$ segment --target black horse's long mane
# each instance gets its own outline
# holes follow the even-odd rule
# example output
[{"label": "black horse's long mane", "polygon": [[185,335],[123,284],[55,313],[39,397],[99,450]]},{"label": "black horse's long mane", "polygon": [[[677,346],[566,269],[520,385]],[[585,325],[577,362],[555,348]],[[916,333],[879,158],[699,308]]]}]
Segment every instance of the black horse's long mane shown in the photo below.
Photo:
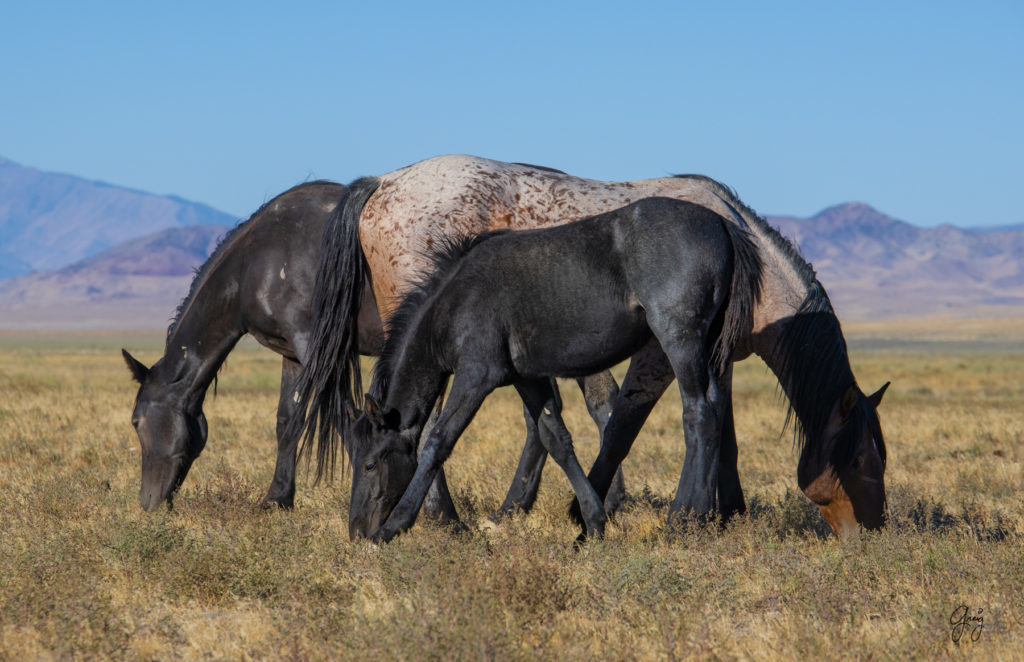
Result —
[{"label": "black horse's long mane", "polygon": [[[773,350],[780,366],[780,384],[789,401],[784,429],[792,426],[796,445],[802,451],[810,444],[824,443],[823,433],[833,407],[848,387],[856,382],[849,363],[847,346],[832,305],[812,266],[803,256],[796,245],[740,200],[736,193],[726,185],[703,175],[676,175],[677,178],[698,180],[708,185],[720,197],[734,207],[744,221],[754,226],[791,265],[807,288],[806,295],[792,319],[786,324]],[[845,466],[854,456],[856,438],[848,437],[849,443],[838,443],[832,456],[833,466]]]},{"label": "black horse's long mane", "polygon": [[210,273],[223,259],[240,237],[244,235],[269,206],[282,197],[301,189],[309,187],[327,185],[337,185],[334,181],[316,180],[298,184],[262,204],[249,218],[230,229],[221,237],[216,246],[205,262],[196,269],[187,294],[178,305],[168,327],[166,337],[168,342],[177,329],[183,315],[188,306]]},{"label": "black horse's long mane", "polygon": [[429,264],[414,277],[410,290],[405,294],[389,320],[389,328],[381,352],[374,367],[370,394],[382,403],[388,391],[389,382],[396,368],[396,358],[421,309],[433,293],[453,275],[461,261],[472,249],[487,240],[511,232],[503,229],[487,232],[473,236],[450,237],[434,235],[429,242],[431,248],[422,253]]}]

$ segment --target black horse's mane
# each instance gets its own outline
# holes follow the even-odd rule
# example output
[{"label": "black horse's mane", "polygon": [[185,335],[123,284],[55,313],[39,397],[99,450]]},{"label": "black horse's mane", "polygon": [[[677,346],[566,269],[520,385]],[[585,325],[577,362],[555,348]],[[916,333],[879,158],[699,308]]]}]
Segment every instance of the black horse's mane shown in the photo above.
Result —
[{"label": "black horse's mane", "polygon": [[187,294],[178,305],[167,330],[166,338],[168,342],[177,329],[184,312],[211,270],[218,264],[234,243],[268,207],[280,198],[303,188],[326,185],[338,185],[334,182],[323,180],[316,180],[298,184],[262,204],[249,218],[233,227],[223,235],[206,261],[196,269]]},{"label": "black horse's mane", "polygon": [[410,290],[406,293],[389,319],[387,335],[374,369],[369,393],[382,403],[388,391],[388,385],[392,374],[396,367],[395,361],[405,336],[409,331],[420,310],[434,291],[449,279],[462,259],[474,248],[486,240],[511,232],[503,229],[470,236],[453,237],[433,236],[428,243],[431,247],[422,254],[430,264],[414,277]]},{"label": "black horse's mane", "polygon": [[[754,226],[793,267],[807,288],[805,297],[792,319],[787,323],[774,348],[780,370],[780,384],[789,399],[785,427],[793,426],[795,442],[802,452],[808,443],[824,443],[822,435],[834,405],[855,379],[849,364],[848,349],[832,305],[812,266],[803,256],[796,245],[745,204],[730,187],[703,175],[676,175],[677,178],[700,180],[736,209],[744,221]],[[846,466],[855,453],[855,437],[849,437],[851,443],[837,444],[832,457],[833,465],[839,467]]]}]

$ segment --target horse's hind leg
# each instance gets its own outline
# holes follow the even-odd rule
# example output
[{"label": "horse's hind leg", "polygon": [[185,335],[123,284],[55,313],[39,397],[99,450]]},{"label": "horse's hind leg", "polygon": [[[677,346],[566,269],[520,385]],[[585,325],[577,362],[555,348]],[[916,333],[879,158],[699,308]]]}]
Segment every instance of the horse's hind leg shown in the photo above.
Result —
[{"label": "horse's hind leg", "polygon": [[[598,428],[599,440],[603,440],[606,427],[613,412],[613,408],[619,392],[619,388],[609,370],[583,378],[577,380],[584,396],[588,411]],[[626,496],[621,464],[616,471],[613,481],[604,498],[605,511],[609,514],[614,514],[622,508]]]},{"label": "horse's hind leg", "polygon": [[734,423],[732,401],[732,364],[730,363],[723,379],[724,401],[724,420],[722,432],[718,487],[718,507],[723,523],[736,514],[746,512],[746,507],[738,473],[738,451]]},{"label": "horse's hind leg", "polygon": [[566,474],[582,507],[582,514],[586,527],[586,535],[602,537],[606,520],[603,504],[587,478],[573,450],[572,438],[560,416],[561,402],[552,379],[532,379],[518,382],[516,387],[530,415],[542,428],[539,435],[548,452]]},{"label": "horse's hind leg", "polygon": [[727,386],[724,376],[715,374],[704,335],[688,333],[678,342],[668,344],[666,351],[679,384],[683,407],[683,428],[686,451],[676,495],[670,507],[669,516],[670,523],[678,516],[695,516],[699,519],[706,519],[715,508],[721,462],[722,433],[726,420]]},{"label": "horse's hind leg", "polygon": [[298,439],[289,437],[286,432],[288,424],[298,407],[294,397],[294,387],[301,369],[301,364],[285,357],[282,362],[281,382],[276,429],[278,448],[277,458],[273,480],[262,503],[265,508],[275,504],[282,508],[292,508],[295,490],[295,471],[297,444]]},{"label": "horse's hind leg", "polygon": [[517,511],[529,512],[535,502],[543,469],[548,455],[540,439],[537,421],[533,419],[524,403],[523,408],[527,434],[526,439],[516,472],[502,505],[493,517],[498,518],[511,515]]}]

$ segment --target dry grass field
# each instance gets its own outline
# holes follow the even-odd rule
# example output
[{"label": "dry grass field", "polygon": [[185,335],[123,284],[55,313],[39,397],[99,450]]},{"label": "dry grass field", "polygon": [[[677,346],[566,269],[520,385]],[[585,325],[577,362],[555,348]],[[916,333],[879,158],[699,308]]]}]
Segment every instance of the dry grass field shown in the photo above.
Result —
[{"label": "dry grass field", "polygon": [[[589,659],[1022,658],[1024,649],[1024,318],[992,322],[882,323],[846,326],[856,374],[865,391],[893,380],[880,411],[889,449],[890,527],[845,543],[837,540],[795,485],[796,457],[774,378],[756,358],[737,365],[735,395],[741,474],[750,512],[727,526],[667,532],[663,523],[679,472],[682,453],[679,397],[671,390],[655,411],[625,465],[630,504],[609,526],[606,539],[573,552],[574,530],[564,514],[572,492],[557,467],[549,464],[535,511],[494,528],[456,535],[422,523],[387,546],[348,542],[347,530],[348,476],[316,487],[301,473],[294,512],[257,509],[272,474],[278,357],[244,342],[221,372],[218,396],[207,398],[210,439],[171,510],[145,514],[138,506],[139,446],[129,420],[135,389],[117,351],[123,345],[149,364],[160,355],[160,333],[0,334],[0,659]],[[492,395],[447,464],[450,484],[464,518],[478,525],[499,505],[515,467],[523,435],[519,401],[507,388]],[[575,386],[565,383],[566,417],[585,465],[596,453],[596,436]],[[963,607],[974,620],[955,632],[950,620]]]}]

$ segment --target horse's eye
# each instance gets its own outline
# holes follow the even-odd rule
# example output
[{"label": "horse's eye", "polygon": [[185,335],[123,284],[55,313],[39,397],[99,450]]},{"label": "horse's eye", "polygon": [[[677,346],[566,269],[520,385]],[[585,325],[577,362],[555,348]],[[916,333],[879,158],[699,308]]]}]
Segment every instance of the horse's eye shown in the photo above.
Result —
[{"label": "horse's eye", "polygon": [[365,465],[364,470],[368,472],[373,471],[376,467],[377,462],[375,460],[369,462]]}]

